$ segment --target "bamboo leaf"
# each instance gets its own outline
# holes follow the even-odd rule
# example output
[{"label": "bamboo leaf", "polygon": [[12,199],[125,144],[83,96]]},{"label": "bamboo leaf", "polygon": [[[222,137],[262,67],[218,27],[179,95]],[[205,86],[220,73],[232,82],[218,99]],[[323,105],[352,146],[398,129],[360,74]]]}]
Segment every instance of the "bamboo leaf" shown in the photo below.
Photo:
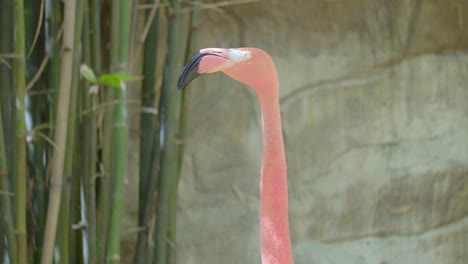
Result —
[{"label": "bamboo leaf", "polygon": [[80,72],[81,74],[85,79],[91,83],[95,84],[99,82],[98,81],[92,69],[85,64],[82,64],[80,68]]},{"label": "bamboo leaf", "polygon": [[134,80],[134,77],[131,76],[126,74],[104,74],[99,77],[98,82],[102,85],[114,88],[121,88],[121,81],[127,81]]}]

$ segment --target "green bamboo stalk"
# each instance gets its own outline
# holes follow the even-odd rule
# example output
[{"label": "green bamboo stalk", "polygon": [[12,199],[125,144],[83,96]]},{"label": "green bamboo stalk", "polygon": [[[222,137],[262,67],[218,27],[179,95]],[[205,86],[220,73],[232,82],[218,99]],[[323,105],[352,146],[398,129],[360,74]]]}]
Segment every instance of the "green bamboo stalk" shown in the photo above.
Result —
[{"label": "green bamboo stalk", "polygon": [[88,4],[83,1],[78,1],[76,11],[76,27],[74,41],[75,47],[81,46],[81,51],[75,48],[74,56],[73,74],[69,123],[69,133],[67,149],[64,175],[69,175],[72,177],[71,181],[67,181],[68,185],[71,183],[72,186],[63,186],[65,191],[68,187],[70,191],[69,208],[69,220],[68,224],[69,238],[69,242],[67,250],[69,258],[69,264],[82,263],[83,259],[83,234],[87,229],[87,225],[82,228],[77,228],[71,229],[72,224],[81,223],[81,184],[85,168],[83,166],[83,161],[89,154],[84,152],[85,147],[82,142],[83,136],[79,133],[81,126],[77,126],[78,121],[82,122],[82,116],[81,111],[83,103],[80,91],[85,91],[85,82],[80,80],[79,69],[82,61],[83,45],[87,41],[88,33],[83,37],[85,30],[85,7]]},{"label": "green bamboo stalk", "polygon": [[[47,78],[46,78],[48,90],[47,97],[49,113],[48,111],[49,122],[53,124],[53,120],[57,115],[56,110],[58,103],[58,93],[60,84],[60,80],[61,58],[59,50],[60,45],[59,38],[60,29],[63,20],[61,2],[54,0],[47,0],[46,9],[45,8],[46,15],[45,19],[49,22],[49,27],[47,27],[45,45],[45,50],[49,57],[49,61],[47,65],[46,73]],[[40,208],[39,214],[43,222],[42,229],[45,229],[45,221],[47,208],[46,203],[46,178],[51,178],[50,177],[50,169],[46,177],[37,183],[38,194],[42,194]],[[52,160],[54,148],[50,143],[46,147],[46,160]],[[54,138],[55,129],[50,129],[46,132],[49,138]],[[43,240],[41,240],[39,245],[41,249]]]},{"label": "green bamboo stalk", "polygon": [[[139,224],[142,225],[147,224],[143,221],[144,217],[144,212],[146,195],[148,191],[148,181],[151,170],[151,167],[153,143],[156,135],[156,131],[155,127],[157,120],[154,114],[145,112],[141,112],[140,116],[141,120],[140,125],[140,180],[139,198],[140,206]],[[156,67],[158,59],[157,54],[159,27],[159,8],[158,8],[150,26],[144,45],[143,66],[143,74],[144,78],[142,84],[141,103],[142,107],[155,108],[156,85],[155,80]],[[150,15],[152,11],[148,11],[146,20],[151,19]],[[151,0],[147,0],[148,4],[154,2]]]},{"label": "green bamboo stalk", "polygon": [[[5,237],[4,232],[4,231],[1,227],[0,229],[0,249],[3,249],[1,250],[0,251],[0,259],[5,259],[5,255],[6,253],[4,249],[6,248],[5,244],[6,242],[4,238]],[[0,226],[2,226],[1,219],[0,221]]]},{"label": "green bamboo stalk", "polygon": [[26,158],[26,146],[25,137],[26,133],[25,124],[25,78],[26,74],[25,55],[25,33],[24,10],[24,4],[23,0],[15,0],[14,5],[15,5],[16,31],[15,48],[15,52],[18,57],[14,61],[14,67],[16,94],[16,106],[17,110],[16,131],[16,190],[15,194],[16,222],[16,232],[18,247],[18,263],[22,264],[27,262],[27,241],[26,218],[27,181],[26,172],[27,161]]},{"label": "green bamboo stalk", "polygon": [[[4,128],[4,135],[7,142],[11,142],[6,146],[7,163],[10,175],[9,175],[11,184],[15,185],[12,175],[16,175],[14,163],[14,158],[16,155],[14,139],[13,138],[16,132],[15,125],[16,116],[15,99],[15,91],[12,82],[13,79],[11,65],[10,66],[11,60],[4,60],[0,65],[0,111],[3,116]],[[0,36],[0,52],[5,54],[12,53],[13,45],[13,27],[14,29],[13,5],[12,1],[0,1],[0,25],[2,29]]]},{"label": "green bamboo stalk", "polygon": [[[101,137],[99,141],[101,142],[103,153],[102,164],[103,162],[106,173],[99,178],[100,187],[99,190],[99,197],[96,197],[98,203],[95,210],[96,214],[96,248],[96,259],[97,263],[104,263],[105,261],[106,240],[107,236],[107,229],[109,210],[108,202],[110,197],[109,192],[110,187],[109,186],[108,170],[110,167],[110,149],[111,143],[110,139],[111,123],[112,119],[111,110],[110,112],[107,107],[104,112],[105,114],[104,126],[97,123],[97,113],[93,109],[93,113],[97,127],[101,126],[102,133],[105,133],[106,137]],[[100,73],[102,65],[101,62],[101,31],[100,0],[90,0],[91,46],[91,62],[92,68],[95,72]],[[92,103],[92,108],[95,109],[98,103],[97,96],[93,96]],[[92,184],[96,184],[97,179],[95,174],[93,174],[94,179]],[[106,97],[111,88],[106,91],[105,97]],[[109,101],[113,98],[109,95]],[[95,141],[97,141],[97,133]]]},{"label": "green bamboo stalk", "polygon": [[[30,166],[30,174],[34,181],[32,192],[28,197],[31,204],[28,208],[41,208],[38,210],[29,210],[29,217],[30,221],[33,225],[31,236],[28,236],[29,243],[34,245],[34,247],[30,246],[28,256],[34,260],[39,262],[44,231],[45,217],[45,188],[46,167],[44,163],[44,154],[48,143],[41,137],[36,134],[44,131],[33,132],[33,140],[28,145],[28,149],[32,152]],[[40,79],[33,80],[35,75],[41,70],[41,66],[47,58],[44,52],[44,34],[38,34],[36,30],[43,30],[43,27],[39,28],[37,26],[40,21],[41,1],[25,1],[25,37],[26,49],[29,53],[26,59],[26,68],[28,69],[26,78],[28,83],[27,87],[30,87],[27,92],[33,94],[47,89],[47,84]],[[32,118],[32,127],[39,127],[49,122],[48,117],[48,104],[46,96],[28,96],[30,101],[28,111]],[[34,84],[29,85],[30,81]]]},{"label": "green bamboo stalk", "polygon": [[113,118],[114,122],[113,133],[113,160],[111,173],[112,177],[112,191],[108,237],[107,252],[107,263],[120,263],[120,235],[121,231],[120,227],[122,218],[123,202],[123,197],[124,177],[126,173],[127,135],[126,110],[126,86],[122,82],[122,87],[114,92],[117,103],[114,105]]},{"label": "green bamboo stalk", "polygon": [[[82,221],[81,214],[81,184],[83,172],[82,160],[84,155],[83,150],[84,146],[83,145],[82,136],[79,132],[81,127],[77,125],[81,115],[77,114],[75,117],[75,134],[73,147],[74,155],[73,153],[72,172],[72,177],[68,180],[72,183],[66,183],[70,184],[69,217],[69,221],[68,225],[69,229],[68,256],[67,261],[72,264],[79,263],[84,263],[83,257],[83,249],[82,245],[83,237],[83,232],[85,232],[86,226]],[[80,98],[76,98],[77,102],[77,110],[81,108],[82,103]],[[73,89],[77,88],[81,91],[82,86],[80,82],[78,87],[73,87]]]},{"label": "green bamboo stalk", "polygon": [[[112,152],[112,113],[111,109],[115,106],[111,105],[107,106],[104,113],[104,118],[102,126],[102,132],[100,137],[102,144],[102,162],[100,182],[97,215],[97,226],[98,248],[97,247],[99,263],[106,263],[106,253],[108,233],[108,229],[110,209],[111,174],[112,158],[111,154]],[[113,89],[108,89],[103,93],[106,99],[104,103],[112,102],[113,94]]]},{"label": "green bamboo stalk", "polygon": [[[200,23],[201,10],[196,8],[191,11],[190,26],[186,56],[185,60],[188,61],[192,55],[195,51],[197,47],[198,34],[197,34]],[[185,89],[182,92],[182,101],[180,125],[181,129],[181,148],[179,158],[179,165],[181,168],[184,154],[185,143],[186,127],[188,100],[188,95]],[[199,3],[204,2],[201,0],[195,0],[192,2]]]},{"label": "green bamboo stalk", "polygon": [[101,69],[101,52],[100,54],[101,46],[101,36],[100,13],[100,5],[99,0],[90,0],[91,4],[89,6],[90,27],[91,45],[90,49],[91,55],[91,65],[95,72],[100,73]]},{"label": "green bamboo stalk", "polygon": [[[114,99],[115,103],[113,111],[113,136],[112,140],[113,151],[112,155],[113,159],[111,172],[112,178],[112,189],[111,206],[108,236],[107,255],[106,263],[120,263],[120,239],[123,202],[124,177],[126,173],[127,165],[127,122],[126,118],[127,114],[126,87],[125,83],[121,81],[121,88],[114,90]],[[118,45],[117,49],[113,48],[117,53],[117,68],[121,71],[128,72],[128,66],[132,7],[132,1],[118,1],[119,5],[114,5],[113,8],[118,8],[119,14],[119,23],[112,25],[113,28],[118,27],[118,41],[110,45]],[[115,14],[118,12],[112,12]]]},{"label": "green bamboo stalk", "polygon": [[[15,225],[13,217],[14,211],[11,205],[12,196],[10,196],[12,184],[10,178],[14,171],[15,142],[12,139],[15,132],[15,108],[13,107],[14,97],[14,89],[11,84],[12,79],[10,66],[4,63],[0,63],[0,216],[0,229],[2,229],[0,236],[0,240],[5,241],[4,236],[6,237],[7,249],[10,263],[17,263],[17,243],[15,235]],[[10,1],[0,1],[0,25],[3,29],[0,35],[0,53],[12,53],[12,31],[14,19],[13,18],[13,3]],[[5,146],[4,141],[13,142]],[[0,246],[0,250],[4,251],[4,247]],[[0,258],[3,259],[3,251]]]},{"label": "green bamboo stalk", "polygon": [[[157,181],[160,152],[158,135],[159,127],[158,116],[150,113],[141,112],[140,117],[141,118],[140,125],[140,171],[139,216],[139,227],[146,227],[138,233],[137,244],[135,252],[134,263],[140,264],[147,263],[149,259],[148,252],[149,223],[152,211],[154,207],[154,197]],[[144,44],[143,76],[145,76],[142,83],[142,95],[141,100],[142,107],[157,108],[155,104],[156,90],[156,68],[158,59],[157,55],[160,9],[158,8],[149,29],[149,33]],[[150,10],[147,19],[151,19],[151,12]]]},{"label": "green bamboo stalk", "polygon": [[[186,128],[187,108],[188,96],[186,90],[183,90],[181,96],[180,119],[180,147],[178,160],[179,172],[179,176],[183,160],[185,143]],[[197,36],[197,30],[199,26],[200,14],[201,13],[199,9],[193,9],[191,12],[190,24],[190,28],[189,32],[187,49],[185,53],[185,60],[189,60],[191,56],[196,48]],[[177,214],[176,207],[176,203],[177,189],[175,191],[175,197],[172,201],[170,214],[169,217],[169,232],[168,237],[170,241],[176,241],[176,218]],[[172,264],[176,264],[176,250],[168,250],[168,263]],[[201,2],[201,0],[196,0],[193,2]]]},{"label": "green bamboo stalk", "polygon": [[[67,264],[69,263],[71,256],[69,252],[70,246],[69,242],[71,220],[70,219],[70,198],[71,186],[70,184],[72,180],[71,167],[72,166],[71,159],[72,158],[69,150],[73,145],[73,140],[72,136],[73,132],[71,133],[73,120],[69,119],[68,124],[65,156],[64,163],[64,171],[63,173],[64,181],[62,184],[62,192],[59,213],[57,229],[56,246],[58,250],[60,263]],[[71,94],[70,102],[73,102],[75,98]],[[70,112],[74,109],[70,106]],[[72,84],[72,91],[75,87]],[[71,113],[68,115],[71,116]]]},{"label": "green bamboo stalk", "polygon": [[[98,223],[97,229],[99,242],[98,246],[99,258],[99,263],[105,263],[107,254],[106,254],[110,215],[111,183],[111,171],[113,160],[112,151],[113,127],[113,114],[114,104],[112,103],[114,100],[114,89],[104,89],[103,94],[105,107],[104,114],[104,120],[102,126],[101,140],[102,144],[102,161],[103,167],[101,172],[99,196],[99,204],[97,213]],[[117,25],[119,24],[119,17],[118,0],[112,1],[113,7],[111,10],[111,29],[110,40],[111,44],[109,58],[111,70],[114,71],[113,67],[117,66],[117,52],[119,32]],[[104,9],[102,13],[107,13]]]},{"label": "green bamboo stalk", "polygon": [[[45,17],[45,21],[48,21],[48,27],[44,29],[46,34],[45,41],[45,50],[49,57],[49,62],[47,66],[47,77],[48,85],[53,89],[57,91],[61,80],[57,77],[60,68],[56,66],[60,64],[60,53],[57,48],[59,45],[58,38],[61,25],[63,21],[61,4],[60,1],[52,0],[46,0]],[[49,108],[53,108],[55,106],[50,104]],[[59,93],[50,93],[57,96]]]},{"label": "green bamboo stalk", "polygon": [[[49,27],[47,27],[45,50],[49,57],[49,62],[47,66],[47,85],[50,90],[53,90],[48,94],[49,108],[49,115],[50,119],[54,119],[51,117],[56,117],[56,109],[58,98],[58,92],[60,84],[60,70],[61,64],[58,39],[60,28],[62,24],[62,10],[60,1],[52,0],[46,0],[49,4],[46,4],[46,21],[49,21]],[[48,157],[52,157],[53,148],[49,146]],[[53,138],[52,128],[49,132],[49,136]]]},{"label": "green bamboo stalk", "polygon": [[[70,229],[69,237],[70,239],[68,252],[70,257],[69,264],[84,263],[83,256],[83,234],[88,227],[82,222],[81,213],[81,183],[84,170],[82,165],[82,161],[84,158],[83,145],[81,140],[83,139],[79,133],[75,133],[75,137],[73,165],[72,169],[73,173],[71,181],[70,200],[70,221],[69,225]],[[82,88],[81,81],[78,89]],[[77,103],[81,105],[81,102]],[[82,108],[78,106],[80,110]],[[79,132],[76,127],[77,132]]]},{"label": "green bamboo stalk", "polygon": [[[11,207],[11,198],[8,178],[8,174],[6,156],[6,151],[4,141],[3,124],[1,114],[0,115],[0,210],[1,214],[0,221],[0,225],[2,230],[6,235],[8,247],[8,251],[9,259],[10,263],[17,263],[17,244],[15,236],[13,216],[13,211]],[[0,79],[0,85],[6,84],[2,81],[5,79]],[[2,235],[0,236],[0,240],[4,240]],[[0,246],[0,250],[3,251],[3,250]]]},{"label": "green bamboo stalk", "polygon": [[[83,166],[82,185],[84,196],[84,204],[82,210],[86,220],[87,248],[89,255],[88,264],[97,264],[97,259],[96,221],[96,211],[95,180],[94,178],[95,174],[96,155],[97,151],[96,146],[97,131],[96,114],[93,108],[96,104],[96,94],[89,94],[87,89],[88,83],[84,81],[81,93],[83,104],[83,111],[86,113],[83,117],[82,135],[83,143],[81,144],[83,147]],[[98,67],[97,60],[92,58],[90,26],[92,21],[88,3],[85,9],[85,15],[83,35],[83,58],[85,64],[92,64],[93,67]],[[98,54],[99,51],[94,51],[93,54]]]},{"label": "green bamboo stalk", "polygon": [[[161,168],[159,180],[156,224],[155,247],[154,263],[159,264],[165,264],[169,263],[169,256],[173,255],[172,251],[176,249],[170,246],[174,244],[175,230],[175,224],[170,222],[176,219],[170,216],[175,207],[176,203],[178,182],[180,170],[179,164],[180,150],[181,150],[179,142],[181,129],[180,125],[182,97],[180,93],[175,89],[180,72],[185,62],[189,24],[189,18],[186,13],[175,13],[169,22],[168,37],[168,52],[165,67],[165,72],[160,104],[160,123],[165,125],[161,127],[164,138],[161,155]],[[178,10],[182,7],[178,1],[170,1],[173,10]]]},{"label": "green bamboo stalk", "polygon": [[[180,171],[184,155],[185,139],[187,116],[187,103],[188,99],[187,92],[184,90],[181,95],[180,120],[179,118],[180,134],[179,132],[180,140],[180,145],[178,161],[179,171],[180,176]],[[185,60],[190,59],[196,47],[197,37],[197,29],[199,25],[200,15],[200,9],[195,9],[191,11],[190,26],[187,49],[185,53]],[[176,227],[177,209],[176,211],[177,204],[177,200],[175,197],[171,202],[171,210],[169,216],[169,229],[168,238],[171,242],[176,240]],[[167,263],[172,264],[176,264],[176,250],[168,250],[168,259]],[[177,188],[175,192],[176,192],[175,196],[177,196]],[[194,2],[203,2],[199,0]]]},{"label": "green bamboo stalk", "polygon": [[[46,85],[48,92],[44,97],[45,103],[47,108],[46,110],[47,122],[52,123],[53,119],[56,115],[56,110],[58,90],[60,83],[60,52],[57,51],[59,46],[58,38],[59,30],[62,20],[61,5],[58,1],[52,0],[47,0],[45,12],[45,21],[49,22],[48,26],[45,33],[45,51],[49,59],[46,70]],[[46,180],[50,175],[50,170],[46,170],[42,175],[37,175],[35,180],[34,191],[34,202],[38,208],[35,221],[36,225],[35,234],[35,247],[36,249],[34,258],[37,262],[41,259],[45,228],[47,208],[47,187]],[[51,160],[52,153],[54,149],[53,145],[49,144],[45,144],[44,148],[45,154],[45,158],[47,161]],[[54,129],[47,129],[45,132],[49,138],[54,138]],[[37,157],[42,164],[44,152]]]},{"label": "green bamboo stalk", "polygon": [[48,207],[43,252],[41,263],[46,264],[52,263],[57,227],[57,221],[61,200],[64,165],[68,120],[68,115],[72,80],[74,45],[74,33],[76,29],[75,20],[75,16],[76,0],[67,0],[65,4],[63,47],[62,62],[60,84],[60,92],[58,98],[58,102],[56,124],[56,129],[54,139],[56,146],[53,157],[53,163]]}]

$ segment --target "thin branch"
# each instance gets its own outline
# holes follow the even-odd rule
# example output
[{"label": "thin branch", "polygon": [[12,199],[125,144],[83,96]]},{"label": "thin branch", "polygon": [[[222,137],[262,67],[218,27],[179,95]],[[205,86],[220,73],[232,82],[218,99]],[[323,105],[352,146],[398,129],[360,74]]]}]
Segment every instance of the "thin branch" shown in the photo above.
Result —
[{"label": "thin branch", "polygon": [[32,133],[29,133],[33,136],[38,136],[42,138],[52,145],[56,150],[57,146],[53,140],[49,137],[43,133],[38,131],[36,131]]},{"label": "thin branch", "polygon": [[48,123],[42,123],[44,124],[40,124],[34,127],[31,131],[31,132],[33,131],[37,131],[45,129],[54,129],[54,126],[52,124]]},{"label": "thin branch", "polygon": [[6,65],[9,69],[11,69],[11,65],[4,59],[0,57],[0,61],[1,63]]},{"label": "thin branch", "polygon": [[160,0],[155,0],[154,4],[153,5],[147,21],[146,21],[143,32],[141,36],[140,41],[142,44],[146,39],[147,35],[154,19],[156,12],[157,9],[160,5]]},{"label": "thin branch", "polygon": [[44,0],[42,0],[41,3],[39,15],[39,19],[37,25],[35,34],[33,42],[29,51],[27,55],[27,58],[29,58],[33,51],[38,39],[43,22],[44,12]]},{"label": "thin branch", "polygon": [[214,3],[205,3],[197,2],[193,1],[189,3],[193,5],[193,7],[187,8],[183,8],[175,13],[190,12],[196,9],[215,9],[219,11],[223,11],[222,10],[217,8],[222,7],[228,6],[252,3],[263,1],[264,0],[232,0],[230,1],[225,1]]},{"label": "thin branch", "polygon": [[[149,9],[153,9],[154,8],[154,4],[139,4],[137,7],[138,11],[143,10]],[[160,3],[159,2],[158,7],[165,7],[169,5],[166,3]]]},{"label": "thin branch", "polygon": [[24,57],[20,55],[15,53],[0,53],[0,58],[5,58],[20,59]]},{"label": "thin branch", "polygon": [[[40,66],[38,70],[34,76],[29,82],[26,87],[26,91],[29,91],[33,86],[39,79],[45,68],[50,57],[50,54],[47,54],[43,59]],[[55,47],[63,32],[63,23],[59,30],[53,44],[53,48]],[[32,50],[31,48],[30,53]]]},{"label": "thin branch", "polygon": [[48,53],[43,59],[38,70],[34,76],[28,83],[26,86],[26,91],[29,91],[39,79],[41,76],[41,75],[45,68],[50,57]]},{"label": "thin branch", "polygon": [[54,94],[56,93],[55,89],[46,89],[42,90],[32,90],[31,92],[31,90],[26,93],[30,96],[32,96],[49,95]]}]

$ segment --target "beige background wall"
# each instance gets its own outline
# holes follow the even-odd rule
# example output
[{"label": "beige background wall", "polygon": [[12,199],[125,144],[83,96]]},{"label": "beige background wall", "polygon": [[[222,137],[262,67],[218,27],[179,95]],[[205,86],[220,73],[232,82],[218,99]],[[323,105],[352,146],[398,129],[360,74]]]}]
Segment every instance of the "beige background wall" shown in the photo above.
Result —
[{"label": "beige background wall", "polygon": [[[258,2],[204,12],[199,37],[199,47],[224,47],[255,46],[267,50],[277,63],[281,85],[281,105],[288,162],[291,230],[296,264],[323,263],[466,263],[468,259],[468,83],[468,2],[460,0],[352,0],[298,0],[292,1],[265,0]],[[250,90],[220,74],[201,77],[191,85],[188,136],[179,193],[177,246],[179,263],[227,264],[260,263],[258,231],[258,186],[261,155],[261,138],[260,115],[255,96]]]}]

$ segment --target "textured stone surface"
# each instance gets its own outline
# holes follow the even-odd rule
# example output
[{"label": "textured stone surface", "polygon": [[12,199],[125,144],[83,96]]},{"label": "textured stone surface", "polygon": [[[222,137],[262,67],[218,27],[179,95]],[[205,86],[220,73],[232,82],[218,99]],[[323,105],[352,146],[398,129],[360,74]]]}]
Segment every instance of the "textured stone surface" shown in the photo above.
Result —
[{"label": "textured stone surface", "polygon": [[[468,6],[466,1],[435,0],[397,1],[372,0],[264,1],[205,12],[200,33],[199,47],[219,46],[223,47],[252,46],[260,47],[270,52],[277,64],[281,85],[281,99],[288,164],[290,200],[290,217],[295,263],[466,263],[468,256],[468,187],[468,54],[464,51],[468,46],[467,22]],[[187,144],[179,192],[177,247],[179,264],[217,264],[260,263],[258,228],[258,186],[261,155],[261,138],[260,115],[254,94],[245,87],[218,73],[195,80],[190,89],[190,109]]]}]

